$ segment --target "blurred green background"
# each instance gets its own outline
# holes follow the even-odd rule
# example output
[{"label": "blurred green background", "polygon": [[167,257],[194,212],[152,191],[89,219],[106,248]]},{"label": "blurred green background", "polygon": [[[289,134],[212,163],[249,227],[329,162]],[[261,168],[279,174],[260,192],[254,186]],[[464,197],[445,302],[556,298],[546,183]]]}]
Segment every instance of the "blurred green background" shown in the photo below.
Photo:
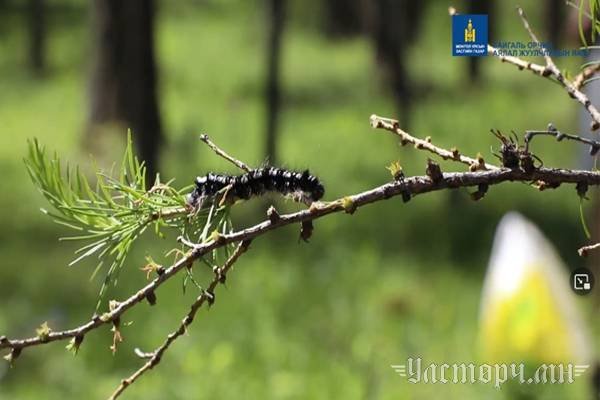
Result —
[{"label": "blurred green background", "polygon": [[[436,363],[477,361],[477,318],[482,284],[495,226],[506,211],[518,210],[538,224],[572,269],[585,264],[574,251],[586,241],[579,219],[579,200],[572,186],[541,193],[522,183],[492,187],[483,202],[471,202],[467,190],[439,192],[418,197],[405,204],[396,198],[363,208],[353,215],[334,215],[317,221],[310,244],[297,243],[298,226],[288,227],[261,237],[235,267],[210,310],[201,310],[187,337],[176,342],[159,365],[124,393],[129,399],[244,398],[503,399],[508,395],[490,385],[410,385],[389,367],[415,355]],[[100,280],[89,281],[93,262],[67,267],[75,247],[57,240],[68,233],[38,211],[46,202],[31,184],[23,163],[27,138],[35,137],[73,163],[90,165],[90,153],[104,168],[121,157],[126,130],[107,132],[91,145],[85,142],[91,46],[90,5],[82,0],[47,0],[46,5],[46,64],[43,76],[34,76],[28,67],[26,2],[0,1],[0,164],[3,192],[0,198],[0,333],[12,337],[31,336],[43,320],[56,330],[73,326],[89,318],[95,306]],[[205,131],[220,146],[253,166],[264,162],[265,103],[263,93],[265,69],[266,3],[258,0],[158,1],[155,31],[159,102],[165,139],[160,148],[160,173],[182,187],[208,171],[237,172],[200,143],[197,136]],[[325,182],[325,201],[374,187],[391,179],[385,166],[399,159],[407,175],[423,175],[426,155],[409,147],[401,148],[389,133],[369,129],[369,115],[396,116],[398,107],[376,60],[374,47],[368,35],[333,37],[323,32],[323,4],[316,0],[289,0],[282,48],[281,71],[282,98],[277,159],[285,168],[308,168]],[[446,2],[422,2],[422,24],[403,56],[413,89],[409,131],[419,137],[431,136],[434,143],[474,155],[479,152],[492,162],[490,148],[499,146],[488,129],[523,131],[544,128],[550,121],[564,131],[577,131],[577,105],[556,85],[491,58],[481,59],[478,83],[468,75],[467,60],[450,57],[450,22]],[[177,277],[157,291],[158,306],[141,305],[125,315],[124,340],[115,356],[110,353],[111,335],[108,326],[87,335],[79,354],[73,358],[60,343],[25,350],[13,368],[0,364],[0,399],[104,398],[141,363],[132,349],[153,350],[179,323],[196,295],[192,289],[182,293],[182,277]],[[147,255],[164,264],[173,260],[164,253],[174,246],[175,232],[162,241],[149,235],[136,245],[110,298],[123,299],[147,281],[140,269]],[[496,39],[528,41],[510,0],[495,4],[493,30]],[[540,139],[534,147],[547,166],[579,167],[577,148]],[[584,379],[565,387],[536,387],[535,398],[590,399],[589,382]],[[234,225],[244,227],[264,219],[266,202],[255,200],[235,206]],[[595,298],[589,295],[579,302],[597,345],[600,337]],[[542,36],[545,18],[543,1],[519,1]],[[576,71],[582,60],[562,58],[559,66]],[[196,264],[196,279],[206,283],[211,272]],[[298,209],[295,204],[272,198],[280,211]],[[463,167],[442,163],[444,171]],[[564,38],[565,48],[579,45]],[[457,1],[459,10],[468,4]]]}]

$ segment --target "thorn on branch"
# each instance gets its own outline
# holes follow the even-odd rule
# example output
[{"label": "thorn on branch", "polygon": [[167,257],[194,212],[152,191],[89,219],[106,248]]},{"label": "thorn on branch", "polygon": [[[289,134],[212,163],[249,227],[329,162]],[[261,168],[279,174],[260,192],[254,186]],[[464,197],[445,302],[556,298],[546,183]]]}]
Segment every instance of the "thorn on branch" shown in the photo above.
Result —
[{"label": "thorn on branch", "polygon": [[191,325],[193,323],[194,317],[191,315],[189,314],[185,316],[182,321],[182,325],[187,332],[187,326]]},{"label": "thorn on branch", "polygon": [[3,357],[9,364],[12,368],[14,365],[14,361],[20,356],[22,348],[13,348],[8,354]]},{"label": "thorn on branch", "polygon": [[588,190],[588,183],[583,181],[576,183],[576,190],[579,197],[583,199],[587,199],[586,195]]},{"label": "thorn on branch", "polygon": [[454,159],[457,160],[461,159],[460,158],[460,153],[458,149],[459,148],[453,147],[450,150]]},{"label": "thorn on branch", "polygon": [[123,341],[123,337],[122,336],[119,328],[120,326],[120,318],[118,317],[113,320],[113,327],[111,328],[111,332],[113,332],[113,341],[111,346],[110,347],[111,352],[112,350],[113,355],[116,353],[117,349],[117,345]]},{"label": "thorn on branch", "polygon": [[478,190],[470,194],[471,199],[474,201],[478,201],[482,199],[485,195],[489,189],[489,185],[485,183],[483,183],[478,185]]},{"label": "thorn on branch", "polygon": [[547,182],[542,180],[538,180],[534,185],[539,191],[543,191],[549,189],[554,189],[558,188],[561,184],[560,182]]},{"label": "thorn on branch", "polygon": [[300,237],[304,242],[308,242],[310,238],[312,235],[314,228],[312,221],[313,220],[306,220],[301,223]]},{"label": "thorn on branch", "polygon": [[71,339],[65,348],[69,351],[73,353],[73,355],[77,355],[77,354],[82,343],[84,339],[84,335],[77,335]]},{"label": "thorn on branch", "polygon": [[146,299],[151,306],[153,306],[156,304],[157,298],[154,291],[148,291],[150,292],[146,293]]},{"label": "thorn on branch", "polygon": [[352,198],[349,196],[347,196],[342,199],[342,207],[344,208],[344,212],[348,214],[353,214],[356,210],[356,205]]},{"label": "thorn on branch", "polygon": [[523,170],[528,173],[534,172],[535,168],[535,164],[533,158],[530,154],[526,153],[522,153],[521,156],[521,160],[520,165]]},{"label": "thorn on branch", "polygon": [[243,240],[240,246],[240,254],[241,254],[247,251],[250,246],[252,242],[252,239],[246,239],[244,240]]},{"label": "thorn on branch", "polygon": [[514,138],[515,139],[504,136],[499,130],[491,130],[493,135],[497,137],[502,143],[500,151],[501,157],[493,154],[501,160],[504,167],[514,169],[520,168],[527,173],[531,173],[536,170],[535,159],[540,163],[540,168],[544,165],[540,158],[529,152],[529,143],[533,135],[533,131],[529,131],[530,135],[525,134],[525,145],[521,147],[516,133],[512,131]]},{"label": "thorn on branch", "polygon": [[[404,178],[405,176],[399,161],[393,161],[387,168],[396,182],[404,183]],[[383,198],[387,199],[393,196],[392,188],[386,185],[383,189]],[[402,201],[406,202],[410,201],[410,196],[411,198],[410,192],[405,186],[402,191]],[[354,212],[354,210],[351,211]]]},{"label": "thorn on branch", "polygon": [[412,197],[410,190],[407,188],[405,188],[401,193],[402,199],[404,203],[406,203],[410,201]]},{"label": "thorn on branch", "polygon": [[503,166],[507,168],[514,169],[518,168],[520,163],[520,156],[521,154],[518,143],[512,139],[502,134],[500,130],[489,129],[490,131],[495,137],[499,139],[501,143],[500,152],[500,158],[496,155],[501,161]]},{"label": "thorn on branch", "polygon": [[109,322],[111,320],[111,316],[110,312],[106,312],[97,318],[101,319],[99,320],[105,323]]},{"label": "thorn on branch", "polygon": [[225,239],[223,235],[217,230],[214,230],[211,235],[209,240],[213,240],[216,244],[218,246],[222,245],[224,243]]},{"label": "thorn on branch", "polygon": [[273,224],[277,223],[280,219],[280,215],[277,211],[274,206],[271,205],[268,209],[267,212],[267,216],[272,224]]},{"label": "thorn on branch", "polygon": [[320,202],[316,201],[317,202],[312,202],[309,207],[308,210],[310,213],[313,213],[320,209]]},{"label": "thorn on branch", "polygon": [[120,303],[119,301],[113,299],[109,301],[109,309],[111,312],[115,310],[115,309],[119,307]]},{"label": "thorn on branch", "polygon": [[481,153],[477,153],[476,159],[479,165],[479,169],[485,169],[485,161]]},{"label": "thorn on branch", "polygon": [[426,175],[436,184],[442,181],[443,181],[443,174],[440,167],[438,163],[437,163],[431,159],[427,159],[426,171]]},{"label": "thorn on branch", "polygon": [[402,166],[401,165],[399,161],[395,161],[391,163],[390,164],[390,165],[386,167],[395,181],[401,181],[405,177]]},{"label": "thorn on branch", "polygon": [[209,307],[213,305],[215,301],[215,296],[213,292],[206,290],[203,291],[203,296],[205,297]]},{"label": "thorn on branch", "polygon": [[226,281],[226,276],[222,267],[215,265],[213,268],[213,272],[219,283],[224,284]]}]

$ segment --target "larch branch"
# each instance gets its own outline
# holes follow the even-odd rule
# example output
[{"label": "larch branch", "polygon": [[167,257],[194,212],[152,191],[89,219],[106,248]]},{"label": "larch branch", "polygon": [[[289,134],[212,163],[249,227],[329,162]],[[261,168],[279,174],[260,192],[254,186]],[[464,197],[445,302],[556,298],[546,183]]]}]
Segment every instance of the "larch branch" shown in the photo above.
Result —
[{"label": "larch branch", "polygon": [[163,355],[173,342],[186,333],[187,329],[192,323],[198,310],[206,303],[212,305],[215,300],[214,292],[219,283],[224,283],[227,274],[233,265],[248,248],[251,242],[250,240],[245,240],[240,243],[234,252],[223,265],[222,267],[214,269],[214,277],[207,289],[202,292],[190,306],[190,310],[182,320],[177,330],[169,334],[161,346],[150,353],[141,353],[145,358],[149,358],[146,363],[127,378],[122,380],[120,384],[109,398],[109,400],[113,400],[119,397],[124,391],[128,387],[144,374],[160,363]]}]

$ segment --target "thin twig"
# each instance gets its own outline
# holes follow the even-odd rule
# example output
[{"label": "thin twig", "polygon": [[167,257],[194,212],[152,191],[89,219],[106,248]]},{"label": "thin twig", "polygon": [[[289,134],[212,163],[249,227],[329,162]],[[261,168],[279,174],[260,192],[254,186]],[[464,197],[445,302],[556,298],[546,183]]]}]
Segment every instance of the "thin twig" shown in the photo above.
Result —
[{"label": "thin twig", "polygon": [[555,137],[557,141],[561,141],[565,139],[579,142],[590,146],[590,154],[595,155],[600,149],[600,142],[582,137],[581,136],[563,133],[558,130],[550,123],[547,130],[529,130],[525,131],[524,139],[526,144],[525,151],[528,152],[529,150],[529,145],[534,137],[538,135],[546,135]]},{"label": "thin twig", "polygon": [[589,253],[591,251],[596,250],[600,248],[600,243],[595,243],[595,244],[584,246],[578,249],[578,254],[583,257],[586,257]]},{"label": "thin twig", "polygon": [[231,156],[221,149],[209,139],[208,135],[202,134],[199,138],[210,147],[215,153],[233,164],[242,170],[246,172],[250,172],[253,170],[248,165],[241,161]]},{"label": "thin twig", "polygon": [[373,128],[381,128],[389,131],[399,136],[403,145],[409,143],[414,145],[416,149],[426,150],[440,157],[445,160],[453,160],[462,163],[471,167],[475,166],[475,169],[488,170],[496,170],[500,168],[492,164],[484,163],[481,162],[482,158],[476,159],[463,155],[457,150],[448,150],[432,144],[429,138],[424,140],[415,137],[402,130],[399,126],[398,121],[393,119],[381,117],[374,114],[370,117],[370,123]]},{"label": "thin twig", "polygon": [[[565,89],[570,96],[575,99],[583,105],[591,116],[593,120],[591,128],[593,130],[600,128],[600,113],[585,94],[580,91],[567,79],[564,76],[553,61],[548,52],[547,53],[544,48],[544,57],[546,61],[546,67],[554,77]],[[519,6],[518,11],[525,28],[536,43],[540,43],[530,26],[525,14]]]},{"label": "thin twig", "polygon": [[185,246],[189,248],[191,248],[195,247],[195,245],[197,244],[193,243],[182,236],[179,236],[177,239],[177,241],[181,243]]},{"label": "thin twig", "polygon": [[579,90],[587,84],[589,79],[591,78],[599,72],[600,72],[600,63],[598,63],[585,68],[573,79],[573,87]]},{"label": "thin twig", "polygon": [[534,63],[527,61],[515,56],[502,55],[502,51],[488,44],[488,56],[494,56],[502,61],[517,66],[521,70],[525,69],[530,71],[536,74],[541,76],[548,77],[549,73],[545,66]]},{"label": "thin twig", "polygon": [[224,282],[225,276],[233,265],[248,248],[250,244],[251,240],[246,240],[241,242],[233,253],[223,265],[223,266],[215,271],[214,277],[207,289],[200,294],[191,306],[190,310],[182,320],[177,330],[174,331],[168,335],[163,344],[151,353],[140,353],[146,356],[150,356],[147,362],[130,376],[122,381],[110,397],[109,400],[113,400],[119,397],[123,392],[127,388],[145,373],[154,367],[159,364],[165,351],[169,348],[172,343],[186,332],[189,325],[191,325],[198,310],[206,303],[212,305],[215,299],[214,292],[219,283]]},{"label": "thin twig", "polygon": [[524,11],[521,7],[517,7],[518,13],[523,23],[524,27],[529,34],[531,38],[539,47],[543,53],[547,68],[549,68],[554,74],[557,70],[559,75],[560,72],[554,62],[550,56],[549,52],[547,50],[539,40],[531,28],[526,15]]}]

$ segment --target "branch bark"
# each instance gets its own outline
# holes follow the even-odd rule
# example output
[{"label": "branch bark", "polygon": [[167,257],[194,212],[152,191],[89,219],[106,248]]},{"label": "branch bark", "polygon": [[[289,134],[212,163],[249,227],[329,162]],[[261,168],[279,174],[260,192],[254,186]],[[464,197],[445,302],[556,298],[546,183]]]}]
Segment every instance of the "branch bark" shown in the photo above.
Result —
[{"label": "branch bark", "polygon": [[409,143],[414,145],[416,149],[425,150],[438,156],[445,160],[453,160],[466,165],[475,169],[483,169],[494,170],[500,168],[494,165],[482,162],[482,158],[476,159],[460,154],[459,149],[448,150],[432,144],[431,140],[428,136],[426,139],[420,139],[413,136],[403,130],[399,127],[398,121],[391,119],[378,116],[374,114],[370,118],[370,123],[373,128],[382,128],[391,132],[399,137],[402,145]]},{"label": "branch bark", "polygon": [[97,315],[84,324],[70,330],[51,332],[43,337],[38,336],[22,339],[9,339],[4,336],[0,337],[0,349],[20,350],[24,348],[81,336],[105,324],[112,323],[129,309],[149,297],[167,280],[186,267],[191,267],[194,261],[211,251],[229,244],[253,239],[273,230],[292,224],[315,220],[330,214],[345,211],[349,212],[372,203],[403,195],[408,192],[413,196],[446,189],[484,185],[492,186],[506,182],[522,182],[529,183],[538,181],[546,183],[546,187],[555,187],[561,184],[575,184],[600,185],[600,172],[554,168],[539,168],[529,172],[519,169],[497,168],[498,169],[472,172],[457,172],[443,173],[441,179],[435,182],[427,175],[415,176],[384,184],[363,192],[343,197],[330,202],[317,202],[307,209],[292,213],[281,215],[276,219],[268,219],[251,227],[228,234],[218,236],[217,238],[201,244],[196,244],[182,259],[160,272],[159,276],[125,300],[116,304],[112,310],[100,316]]}]

